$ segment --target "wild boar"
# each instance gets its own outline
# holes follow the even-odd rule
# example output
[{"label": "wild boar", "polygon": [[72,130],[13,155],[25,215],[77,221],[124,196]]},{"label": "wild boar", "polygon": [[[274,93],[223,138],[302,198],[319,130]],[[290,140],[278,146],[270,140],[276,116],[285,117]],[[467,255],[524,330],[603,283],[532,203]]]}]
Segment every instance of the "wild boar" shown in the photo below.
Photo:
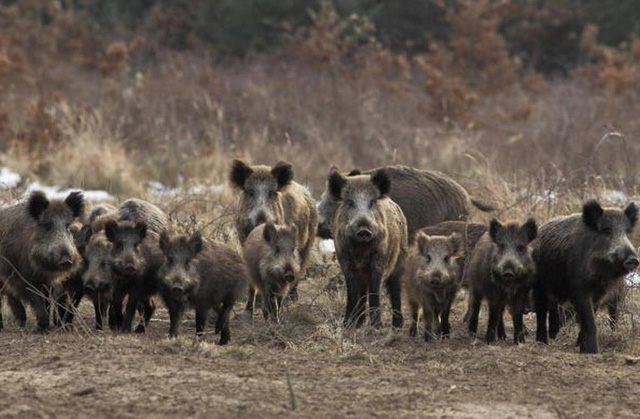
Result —
[{"label": "wild boar", "polygon": [[[575,310],[580,326],[578,341],[581,353],[595,353],[599,351],[594,311],[606,299],[608,294],[621,286],[626,275],[636,270],[640,262],[637,254],[628,237],[637,222],[638,214],[638,206],[632,202],[622,210],[614,208],[604,208],[595,200],[590,200],[583,205],[582,213],[551,219],[541,227],[534,255],[538,271],[534,288],[534,296],[537,320],[536,340],[548,344],[548,337],[555,338],[560,327],[558,311],[558,303],[570,302]],[[549,332],[547,334],[547,315],[550,311]]]},{"label": "wild boar", "polygon": [[62,283],[71,276],[80,263],[80,257],[73,240],[69,225],[84,214],[84,196],[79,192],[72,192],[63,200],[49,200],[44,193],[37,191],[32,193],[27,200],[4,209],[0,210],[0,253],[2,257],[0,263],[0,288],[14,299],[23,301],[32,306],[36,316],[39,330],[44,332],[49,326],[48,300],[51,288]]},{"label": "wild boar", "polygon": [[446,338],[450,333],[449,313],[460,285],[458,258],[462,257],[463,246],[462,238],[457,232],[447,236],[429,236],[421,231],[416,236],[415,243],[411,246],[405,274],[405,287],[412,317],[412,321],[409,334],[416,337],[420,311],[422,313],[424,328],[424,338],[426,342],[436,336],[433,329],[434,321],[437,325],[437,334]]},{"label": "wild boar", "polygon": [[169,337],[177,337],[183,312],[189,306],[194,307],[196,312],[196,334],[202,337],[208,312],[212,309],[218,313],[215,332],[220,334],[220,345],[226,345],[230,339],[229,317],[235,303],[245,292],[248,275],[243,261],[236,251],[223,244],[204,241],[198,232],[190,236],[177,236],[170,238],[167,233],[162,233],[160,240],[160,247],[165,257],[165,261],[158,273],[160,293],[168,309],[170,318]]},{"label": "wild boar", "polygon": [[400,207],[389,198],[392,186],[390,177],[385,169],[381,169],[370,175],[343,176],[337,171],[333,171],[328,178],[328,188],[331,195],[339,204],[336,211],[332,234],[334,238],[337,257],[344,275],[347,288],[347,301],[345,315],[345,325],[360,327],[364,321],[367,299],[370,307],[370,323],[375,327],[381,327],[380,310],[380,286],[385,280],[392,307],[392,326],[400,328],[403,323],[401,308],[401,285],[408,249],[408,239],[406,219]]},{"label": "wild boar", "polygon": [[504,225],[494,218],[490,223],[489,230],[477,243],[465,274],[470,285],[469,308],[470,312],[469,331],[473,334],[477,333],[478,319],[481,303],[485,298],[489,303],[489,321],[486,334],[486,341],[490,343],[496,340],[496,331],[499,339],[506,339],[504,324],[501,320],[505,307],[509,305],[514,327],[514,344],[523,343],[525,339],[523,320],[524,309],[533,285],[535,273],[535,264],[532,257],[532,241],[537,237],[537,225],[534,219],[529,219],[522,225],[512,221]]},{"label": "wild boar", "polygon": [[[266,320],[270,319],[278,322],[283,299],[288,294],[289,290],[297,285],[301,275],[301,257],[297,245],[297,239],[298,233],[295,225],[289,227],[278,225],[269,222],[255,228],[250,234],[245,243],[243,255],[248,267],[251,280],[251,287],[254,291],[250,295],[254,295],[257,291],[262,297],[262,307],[264,316]],[[247,307],[249,312],[253,313],[253,301],[249,300]]]}]

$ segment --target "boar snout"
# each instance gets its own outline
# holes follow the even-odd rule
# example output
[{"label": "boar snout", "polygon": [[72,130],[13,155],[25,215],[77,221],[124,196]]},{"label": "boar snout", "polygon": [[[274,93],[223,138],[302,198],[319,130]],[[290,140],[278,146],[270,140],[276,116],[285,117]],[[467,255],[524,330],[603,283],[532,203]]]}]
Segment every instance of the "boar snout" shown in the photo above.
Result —
[{"label": "boar snout", "polygon": [[284,278],[286,282],[293,282],[295,279],[295,275],[292,268],[290,266],[284,269],[283,278]]},{"label": "boar snout", "polygon": [[638,267],[640,265],[640,261],[636,255],[632,254],[633,255],[630,255],[625,259],[624,264],[625,268],[630,272],[634,272]]},{"label": "boar snout", "polygon": [[430,285],[435,286],[439,286],[443,284],[447,278],[442,272],[438,271],[433,273],[432,273],[429,279],[430,279]]}]

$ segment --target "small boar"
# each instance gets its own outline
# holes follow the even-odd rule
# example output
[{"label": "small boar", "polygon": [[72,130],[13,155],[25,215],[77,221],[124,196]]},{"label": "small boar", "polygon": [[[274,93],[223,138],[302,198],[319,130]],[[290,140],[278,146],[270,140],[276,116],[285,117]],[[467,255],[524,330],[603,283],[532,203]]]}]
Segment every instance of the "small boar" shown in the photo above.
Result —
[{"label": "small boar", "polygon": [[[251,286],[254,291],[250,293],[250,297],[257,292],[262,296],[262,308],[265,319],[278,321],[283,299],[291,288],[295,287],[301,276],[301,258],[296,239],[298,233],[295,225],[289,227],[278,225],[269,222],[255,228],[245,242],[244,251],[244,256],[249,272],[251,280]],[[249,300],[247,307],[249,312],[253,313],[253,301]]]},{"label": "small boar", "polygon": [[72,192],[63,200],[49,200],[44,193],[37,191],[31,193],[26,202],[19,203],[7,208],[0,210],[0,287],[7,294],[32,306],[36,316],[39,330],[44,332],[49,326],[48,298],[52,287],[58,286],[71,276],[80,263],[80,257],[73,240],[70,225],[84,213],[84,200],[81,192]]},{"label": "small boar", "polygon": [[[632,202],[625,209],[603,208],[595,199],[584,203],[582,213],[551,219],[542,226],[534,254],[538,271],[534,288],[534,296],[537,320],[536,341],[548,343],[548,336],[555,338],[559,329],[558,303],[570,302],[575,310],[580,326],[578,341],[581,353],[595,353],[599,352],[595,319],[595,311],[606,299],[610,292],[615,292],[622,284],[626,275],[636,270],[640,262],[637,254],[628,237],[638,220],[638,207]],[[549,336],[547,332],[547,314],[551,310],[549,321]]]},{"label": "small boar", "polygon": [[375,327],[381,327],[380,310],[380,285],[385,280],[392,307],[392,326],[400,328],[403,323],[401,308],[401,285],[408,249],[408,239],[406,220],[400,207],[389,198],[391,187],[391,180],[385,169],[380,169],[371,175],[343,176],[336,170],[331,173],[328,180],[329,191],[334,199],[340,203],[336,211],[332,234],[334,238],[337,257],[344,275],[347,288],[347,301],[345,315],[345,325],[360,327],[364,321],[367,299],[370,307],[370,323]]},{"label": "small boar", "polygon": [[[314,242],[318,219],[318,215],[314,199],[307,188],[294,181],[294,172],[291,164],[281,161],[271,168],[264,166],[251,166],[240,160],[233,160],[230,175],[230,180],[233,186],[242,192],[239,196],[236,215],[236,229],[242,245],[253,229],[260,225],[268,222],[284,225],[295,225],[297,229],[297,247],[300,253],[302,277],[304,277],[312,247]],[[291,287],[290,296],[293,301],[297,300],[297,287]],[[255,298],[250,293],[249,300]]]},{"label": "small boar", "polygon": [[242,259],[237,252],[224,244],[205,242],[197,232],[190,237],[182,236],[169,237],[167,233],[162,233],[159,243],[166,260],[158,272],[160,293],[168,309],[170,318],[169,337],[177,337],[182,314],[188,306],[194,307],[196,312],[196,334],[202,336],[209,310],[213,309],[218,315],[214,331],[220,334],[220,345],[226,345],[230,339],[229,317],[235,303],[245,291],[248,278],[247,270]]},{"label": "small boar", "polygon": [[[475,199],[470,198],[465,189],[449,177],[439,172],[422,170],[401,166],[386,166],[384,168],[393,186],[390,192],[389,197],[400,206],[406,218],[410,243],[416,231],[424,227],[433,225],[446,221],[462,221],[467,220],[471,204],[484,212],[495,209]],[[339,203],[332,195],[328,187],[323,193],[318,206],[319,220],[317,233],[321,238],[328,239],[332,238],[332,226]],[[374,169],[363,172],[356,170],[350,172],[347,176],[356,176],[361,174],[370,175],[374,173],[379,169]],[[331,172],[337,169],[332,168]]]},{"label": "small boar", "polygon": [[422,314],[424,327],[424,338],[426,342],[434,337],[433,323],[437,323],[437,334],[446,338],[450,333],[449,312],[460,285],[458,260],[462,255],[463,247],[462,238],[457,232],[447,236],[429,236],[421,231],[416,234],[415,243],[411,246],[405,274],[405,287],[412,316],[412,322],[409,332],[410,336],[416,336],[420,310]]},{"label": "small boar", "polygon": [[[109,220],[105,224],[104,228],[105,236],[111,244],[110,266],[115,280],[111,310],[114,310],[114,318],[117,326],[121,326],[122,331],[126,332],[131,331],[133,318],[139,305],[143,312],[143,319],[136,329],[136,333],[143,333],[155,309],[155,305],[152,298],[157,292],[158,288],[157,271],[164,262],[164,257],[159,247],[158,238],[152,234],[147,235],[147,224],[143,219],[134,222]],[[128,300],[123,319],[122,317],[122,306],[124,297],[128,295]]]},{"label": "small boar", "polygon": [[477,331],[479,311],[483,299],[487,299],[489,306],[489,321],[486,334],[486,341],[490,343],[496,340],[496,331],[500,339],[506,339],[504,324],[501,320],[505,308],[508,304],[512,316],[514,328],[514,344],[523,343],[525,338],[523,322],[524,311],[535,276],[535,264],[532,257],[531,243],[537,237],[537,225],[534,219],[528,219],[523,225],[513,222],[504,225],[494,218],[490,223],[489,230],[476,245],[465,275],[470,286],[469,305],[470,314],[469,331],[475,335]]},{"label": "small boar", "polygon": [[113,329],[117,328],[115,314],[110,308],[113,297],[115,282],[110,265],[112,245],[106,237],[105,232],[101,231],[92,235],[86,247],[85,254],[85,261],[86,265],[81,278],[83,289],[83,293],[87,295],[93,302],[95,314],[95,326],[97,330],[103,330],[103,323],[108,313],[109,316],[109,326]]}]

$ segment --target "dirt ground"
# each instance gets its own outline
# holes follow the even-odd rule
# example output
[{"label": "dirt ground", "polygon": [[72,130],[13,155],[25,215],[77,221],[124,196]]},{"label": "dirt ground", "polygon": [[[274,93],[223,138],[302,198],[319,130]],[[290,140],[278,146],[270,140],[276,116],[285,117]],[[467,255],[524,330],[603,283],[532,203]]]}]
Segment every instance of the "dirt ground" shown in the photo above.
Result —
[{"label": "dirt ground", "polygon": [[[602,325],[602,355],[580,355],[572,344],[577,334],[575,326],[564,329],[559,340],[548,347],[529,342],[516,347],[509,340],[489,347],[480,339],[469,337],[461,320],[463,302],[456,305],[453,336],[448,340],[428,344],[408,338],[406,328],[398,332],[365,328],[355,332],[346,332],[339,326],[343,298],[342,289],[329,281],[313,280],[302,284],[300,304],[289,309],[280,327],[269,329],[258,315],[250,325],[239,303],[233,323],[231,345],[218,347],[210,333],[202,343],[195,340],[193,313],[185,317],[180,339],[167,340],[168,316],[161,304],[146,335],[120,335],[92,330],[92,308],[84,301],[75,332],[54,331],[45,335],[34,334],[32,322],[23,332],[10,322],[0,337],[0,418],[99,417],[358,417],[501,418],[640,417],[640,367],[630,326],[613,333]],[[531,314],[526,323],[533,330]],[[482,317],[481,330],[487,325]]]}]

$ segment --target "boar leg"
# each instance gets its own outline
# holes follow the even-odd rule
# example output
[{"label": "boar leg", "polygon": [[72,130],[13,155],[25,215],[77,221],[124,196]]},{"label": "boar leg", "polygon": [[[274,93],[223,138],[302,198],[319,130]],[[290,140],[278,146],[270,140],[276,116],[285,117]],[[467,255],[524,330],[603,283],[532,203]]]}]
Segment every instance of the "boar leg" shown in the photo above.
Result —
[{"label": "boar leg", "polygon": [[169,337],[174,338],[178,336],[179,329],[182,316],[183,312],[183,306],[179,302],[172,299],[168,299],[164,302],[166,302],[167,308],[169,312],[170,322]]},{"label": "boar leg", "polygon": [[538,284],[534,288],[534,296],[537,326],[536,335],[536,341],[548,344],[547,323],[547,315],[550,302],[542,286]]},{"label": "boar leg", "polygon": [[132,328],[133,319],[137,310],[138,305],[140,300],[139,296],[133,293],[130,293],[125,310],[123,322],[121,327],[121,331],[126,333],[127,332],[131,332]]},{"label": "boar leg", "polygon": [[496,339],[496,335],[499,323],[499,319],[502,315],[504,310],[504,303],[501,301],[489,301],[489,318],[487,330],[486,335],[486,339],[487,343],[493,343]]},{"label": "boar leg", "polygon": [[587,296],[577,296],[579,297],[574,299],[573,303],[577,313],[580,324],[579,340],[581,353],[598,353],[597,330],[595,322],[595,318],[592,299]]},{"label": "boar leg", "polygon": [[392,326],[395,328],[402,328],[403,324],[403,319],[401,305],[402,294],[401,287],[403,272],[403,268],[399,267],[394,270],[391,276],[387,279],[386,283],[387,291],[389,295],[392,311]]},{"label": "boar leg", "polygon": [[299,297],[298,295],[297,284],[294,284],[289,290],[287,297],[287,301],[291,303],[295,303],[297,302]]},{"label": "boar leg", "polygon": [[48,302],[48,297],[34,296],[32,307],[34,311],[36,317],[38,328],[38,332],[43,333],[47,331],[49,327],[49,314],[47,300]]},{"label": "boar leg", "polygon": [[369,305],[369,313],[371,327],[372,326],[376,328],[381,328],[382,324],[380,316],[380,281],[374,281],[370,284],[368,295]]},{"label": "boar leg", "polygon": [[410,301],[410,308],[411,318],[412,316],[411,324],[409,330],[409,336],[411,337],[415,337],[417,333],[417,325],[419,318],[419,309],[417,304],[416,304],[412,301]]},{"label": "boar leg", "polygon": [[504,323],[503,312],[504,314],[504,306],[503,308],[499,315],[497,329],[497,335],[498,339],[502,340],[506,340],[506,333]]},{"label": "boar leg", "polygon": [[622,291],[617,291],[615,296],[608,301],[607,302],[607,308],[610,319],[609,325],[614,332],[617,328],[618,318],[618,312],[619,314],[618,308],[621,301],[623,297]]},{"label": "boar leg", "polygon": [[271,320],[278,323],[278,308],[277,306],[276,295],[268,289],[263,292],[263,302],[262,304],[263,316],[266,322]]},{"label": "boar leg", "polygon": [[26,324],[26,311],[24,306],[20,300],[10,295],[7,295],[7,303],[8,303],[14,318],[17,324],[20,328],[24,328]]},{"label": "boar leg", "polygon": [[444,339],[449,338],[450,332],[451,334],[451,329],[449,319],[451,307],[453,303],[454,297],[452,296],[445,301],[440,316],[440,320],[439,333]]},{"label": "boar leg", "polygon": [[369,288],[365,282],[361,282],[358,286],[358,291],[357,293],[358,297],[354,311],[355,321],[355,327],[357,328],[361,327],[365,320],[366,314],[367,296]]},{"label": "boar leg", "polygon": [[196,311],[196,336],[201,339],[204,335],[204,331],[206,324],[207,315],[209,310],[208,308],[197,308]]},{"label": "boar leg", "polygon": [[523,320],[526,302],[521,299],[514,302],[511,308],[511,313],[513,322],[514,332],[514,342],[517,346],[517,344],[525,342],[525,336]]},{"label": "boar leg", "polygon": [[230,340],[230,334],[229,319],[231,311],[233,307],[233,302],[225,301],[219,313],[218,319],[216,325],[216,330],[220,330],[220,338],[219,345],[226,345]]},{"label": "boar leg", "polygon": [[134,333],[145,333],[145,331],[150,322],[151,317],[155,311],[155,303],[151,297],[147,297],[142,300],[141,304],[142,312],[142,317],[140,322],[136,328]]},{"label": "boar leg", "polygon": [[345,274],[345,279],[347,295],[347,301],[344,320],[344,327],[352,327],[355,320],[353,316],[358,298],[357,284],[353,278],[346,277]]},{"label": "boar leg", "polygon": [[246,306],[246,311],[253,315],[254,308],[255,304],[256,292],[254,287],[250,285],[248,291],[248,298]]},{"label": "boar leg", "polygon": [[482,296],[476,293],[472,292],[469,297],[469,305],[468,309],[469,315],[469,333],[473,335],[477,334],[478,323],[478,319],[482,300]]},{"label": "boar leg", "polygon": [[424,339],[426,343],[435,336],[433,331],[434,313],[432,307],[428,307],[423,310],[423,319]]},{"label": "boar leg", "polygon": [[559,305],[555,302],[549,302],[549,336],[551,339],[555,339],[559,331],[561,326],[560,319],[560,309]]}]

